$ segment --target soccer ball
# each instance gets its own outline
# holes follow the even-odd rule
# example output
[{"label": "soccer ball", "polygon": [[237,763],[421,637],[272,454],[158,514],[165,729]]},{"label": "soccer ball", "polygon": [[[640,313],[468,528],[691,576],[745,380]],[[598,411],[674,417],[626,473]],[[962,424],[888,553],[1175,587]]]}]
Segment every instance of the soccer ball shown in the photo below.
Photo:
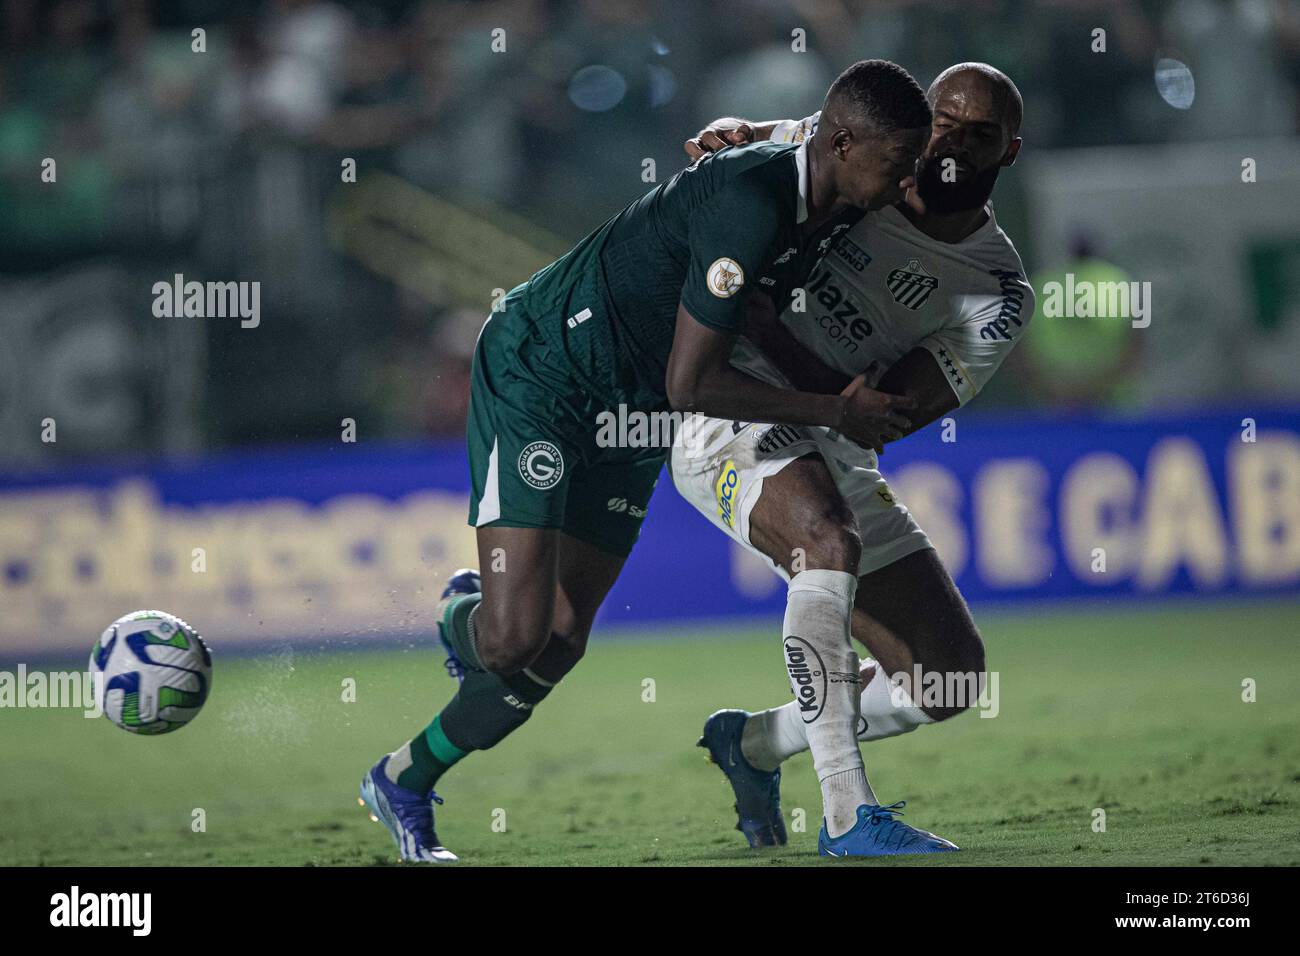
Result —
[{"label": "soccer ball", "polygon": [[115,725],[133,733],[151,735],[171,732],[193,720],[206,700],[211,686],[211,658],[205,643],[193,628],[180,618],[162,611],[141,610],[119,618],[104,631],[91,653],[89,668],[95,684],[96,704]]}]

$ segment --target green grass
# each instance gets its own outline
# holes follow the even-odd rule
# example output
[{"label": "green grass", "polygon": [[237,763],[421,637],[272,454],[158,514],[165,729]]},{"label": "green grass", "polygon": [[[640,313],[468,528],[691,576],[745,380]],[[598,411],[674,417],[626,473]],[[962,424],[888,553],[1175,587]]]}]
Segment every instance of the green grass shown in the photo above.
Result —
[{"label": "green grass", "polygon": [[[1142,611],[1030,612],[980,615],[991,667],[1000,673],[998,717],[968,715],[864,748],[869,774],[882,800],[908,799],[907,819],[957,841],[960,855],[847,862],[851,865],[1300,865],[1300,607],[1214,604]],[[355,803],[357,780],[376,758],[418,731],[453,691],[432,648],[352,653],[305,653],[288,649],[256,658],[217,658],[213,697],[194,724],[166,737],[138,738],[73,711],[0,710],[0,865],[386,865],[396,857],[389,838]],[[819,796],[807,754],[786,764],[783,806],[806,809],[809,826],[781,850],[753,854],[734,830],[729,789],[694,743],[705,715],[724,705],[760,709],[788,698],[775,627],[735,631],[693,627],[656,638],[597,639],[585,660],[519,733],[491,752],[472,755],[442,781],[439,835],[468,865],[613,864],[760,865],[815,864]],[[1257,703],[1241,702],[1243,678],[1258,682]],[[192,809],[206,810],[207,832],[191,832]],[[342,682],[357,681],[357,702],[342,703]],[[1106,833],[1092,831],[1094,808],[1106,810]],[[655,702],[642,702],[644,678],[655,680]],[[497,809],[505,810],[505,833],[492,829]]]}]

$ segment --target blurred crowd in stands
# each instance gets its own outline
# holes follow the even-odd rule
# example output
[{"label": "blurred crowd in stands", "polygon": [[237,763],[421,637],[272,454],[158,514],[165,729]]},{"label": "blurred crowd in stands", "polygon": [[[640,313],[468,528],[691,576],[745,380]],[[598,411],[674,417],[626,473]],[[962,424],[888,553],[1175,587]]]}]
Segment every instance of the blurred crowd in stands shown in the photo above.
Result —
[{"label": "blurred crowd in stands", "polygon": [[[209,331],[207,348],[195,352],[206,388],[225,397],[201,402],[205,445],[306,438],[325,433],[325,416],[365,409],[373,436],[457,435],[462,424],[465,363],[490,301],[398,281],[331,242],[330,223],[344,158],[355,159],[359,178],[381,170],[486,218],[503,209],[538,226],[560,250],[645,190],[644,160],[654,158],[661,182],[682,163],[681,142],[714,115],[795,116],[811,112],[840,68],[866,55],[898,60],[924,84],[954,61],[988,60],[1013,76],[1026,97],[1025,139],[1035,149],[1287,135],[1300,125],[1300,5],[1292,0],[950,0],[423,0],[368,2],[173,0],[0,0],[0,278],[6,281],[108,260],[151,282],[184,269],[203,278],[262,279],[264,319],[256,339]],[[1153,62],[1167,55],[1193,66],[1198,108],[1174,111],[1153,95]],[[45,157],[59,160],[58,192],[36,188]],[[1028,385],[1023,401],[1051,400]],[[1015,221],[1015,185],[1005,198]],[[526,276],[505,274],[506,289]]]}]

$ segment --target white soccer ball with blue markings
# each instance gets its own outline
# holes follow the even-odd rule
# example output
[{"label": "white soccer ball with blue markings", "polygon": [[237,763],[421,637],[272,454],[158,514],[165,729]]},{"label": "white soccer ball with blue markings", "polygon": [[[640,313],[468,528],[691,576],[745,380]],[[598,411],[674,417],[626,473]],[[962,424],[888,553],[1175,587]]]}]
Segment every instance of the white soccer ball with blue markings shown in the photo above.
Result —
[{"label": "white soccer ball with blue markings", "polygon": [[143,610],[119,618],[102,633],[90,656],[90,672],[95,682],[97,704],[114,724],[132,733],[152,735],[174,731],[194,719],[206,700],[211,686],[211,655],[199,634],[182,619],[163,611]]}]

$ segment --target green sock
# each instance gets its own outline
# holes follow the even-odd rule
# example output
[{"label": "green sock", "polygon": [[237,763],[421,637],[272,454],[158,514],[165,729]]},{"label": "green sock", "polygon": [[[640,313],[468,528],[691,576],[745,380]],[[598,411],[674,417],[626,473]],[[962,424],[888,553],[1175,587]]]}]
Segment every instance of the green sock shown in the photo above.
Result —
[{"label": "green sock", "polygon": [[447,603],[442,619],[443,631],[456,656],[466,668],[480,671],[484,670],[477,653],[476,644],[476,631],[477,611],[482,599],[482,593],[471,593],[454,598]]},{"label": "green sock", "polygon": [[389,780],[407,789],[421,793],[431,790],[438,779],[469,752],[452,744],[441,727],[442,714],[438,714],[427,728],[391,756],[386,769]]},{"label": "green sock", "polygon": [[422,793],[432,789],[444,773],[473,750],[488,750],[528,720],[534,707],[548,695],[553,686],[525,671],[505,678],[483,671],[469,670],[457,693],[426,729],[392,755],[387,768],[389,779],[407,789]]}]

